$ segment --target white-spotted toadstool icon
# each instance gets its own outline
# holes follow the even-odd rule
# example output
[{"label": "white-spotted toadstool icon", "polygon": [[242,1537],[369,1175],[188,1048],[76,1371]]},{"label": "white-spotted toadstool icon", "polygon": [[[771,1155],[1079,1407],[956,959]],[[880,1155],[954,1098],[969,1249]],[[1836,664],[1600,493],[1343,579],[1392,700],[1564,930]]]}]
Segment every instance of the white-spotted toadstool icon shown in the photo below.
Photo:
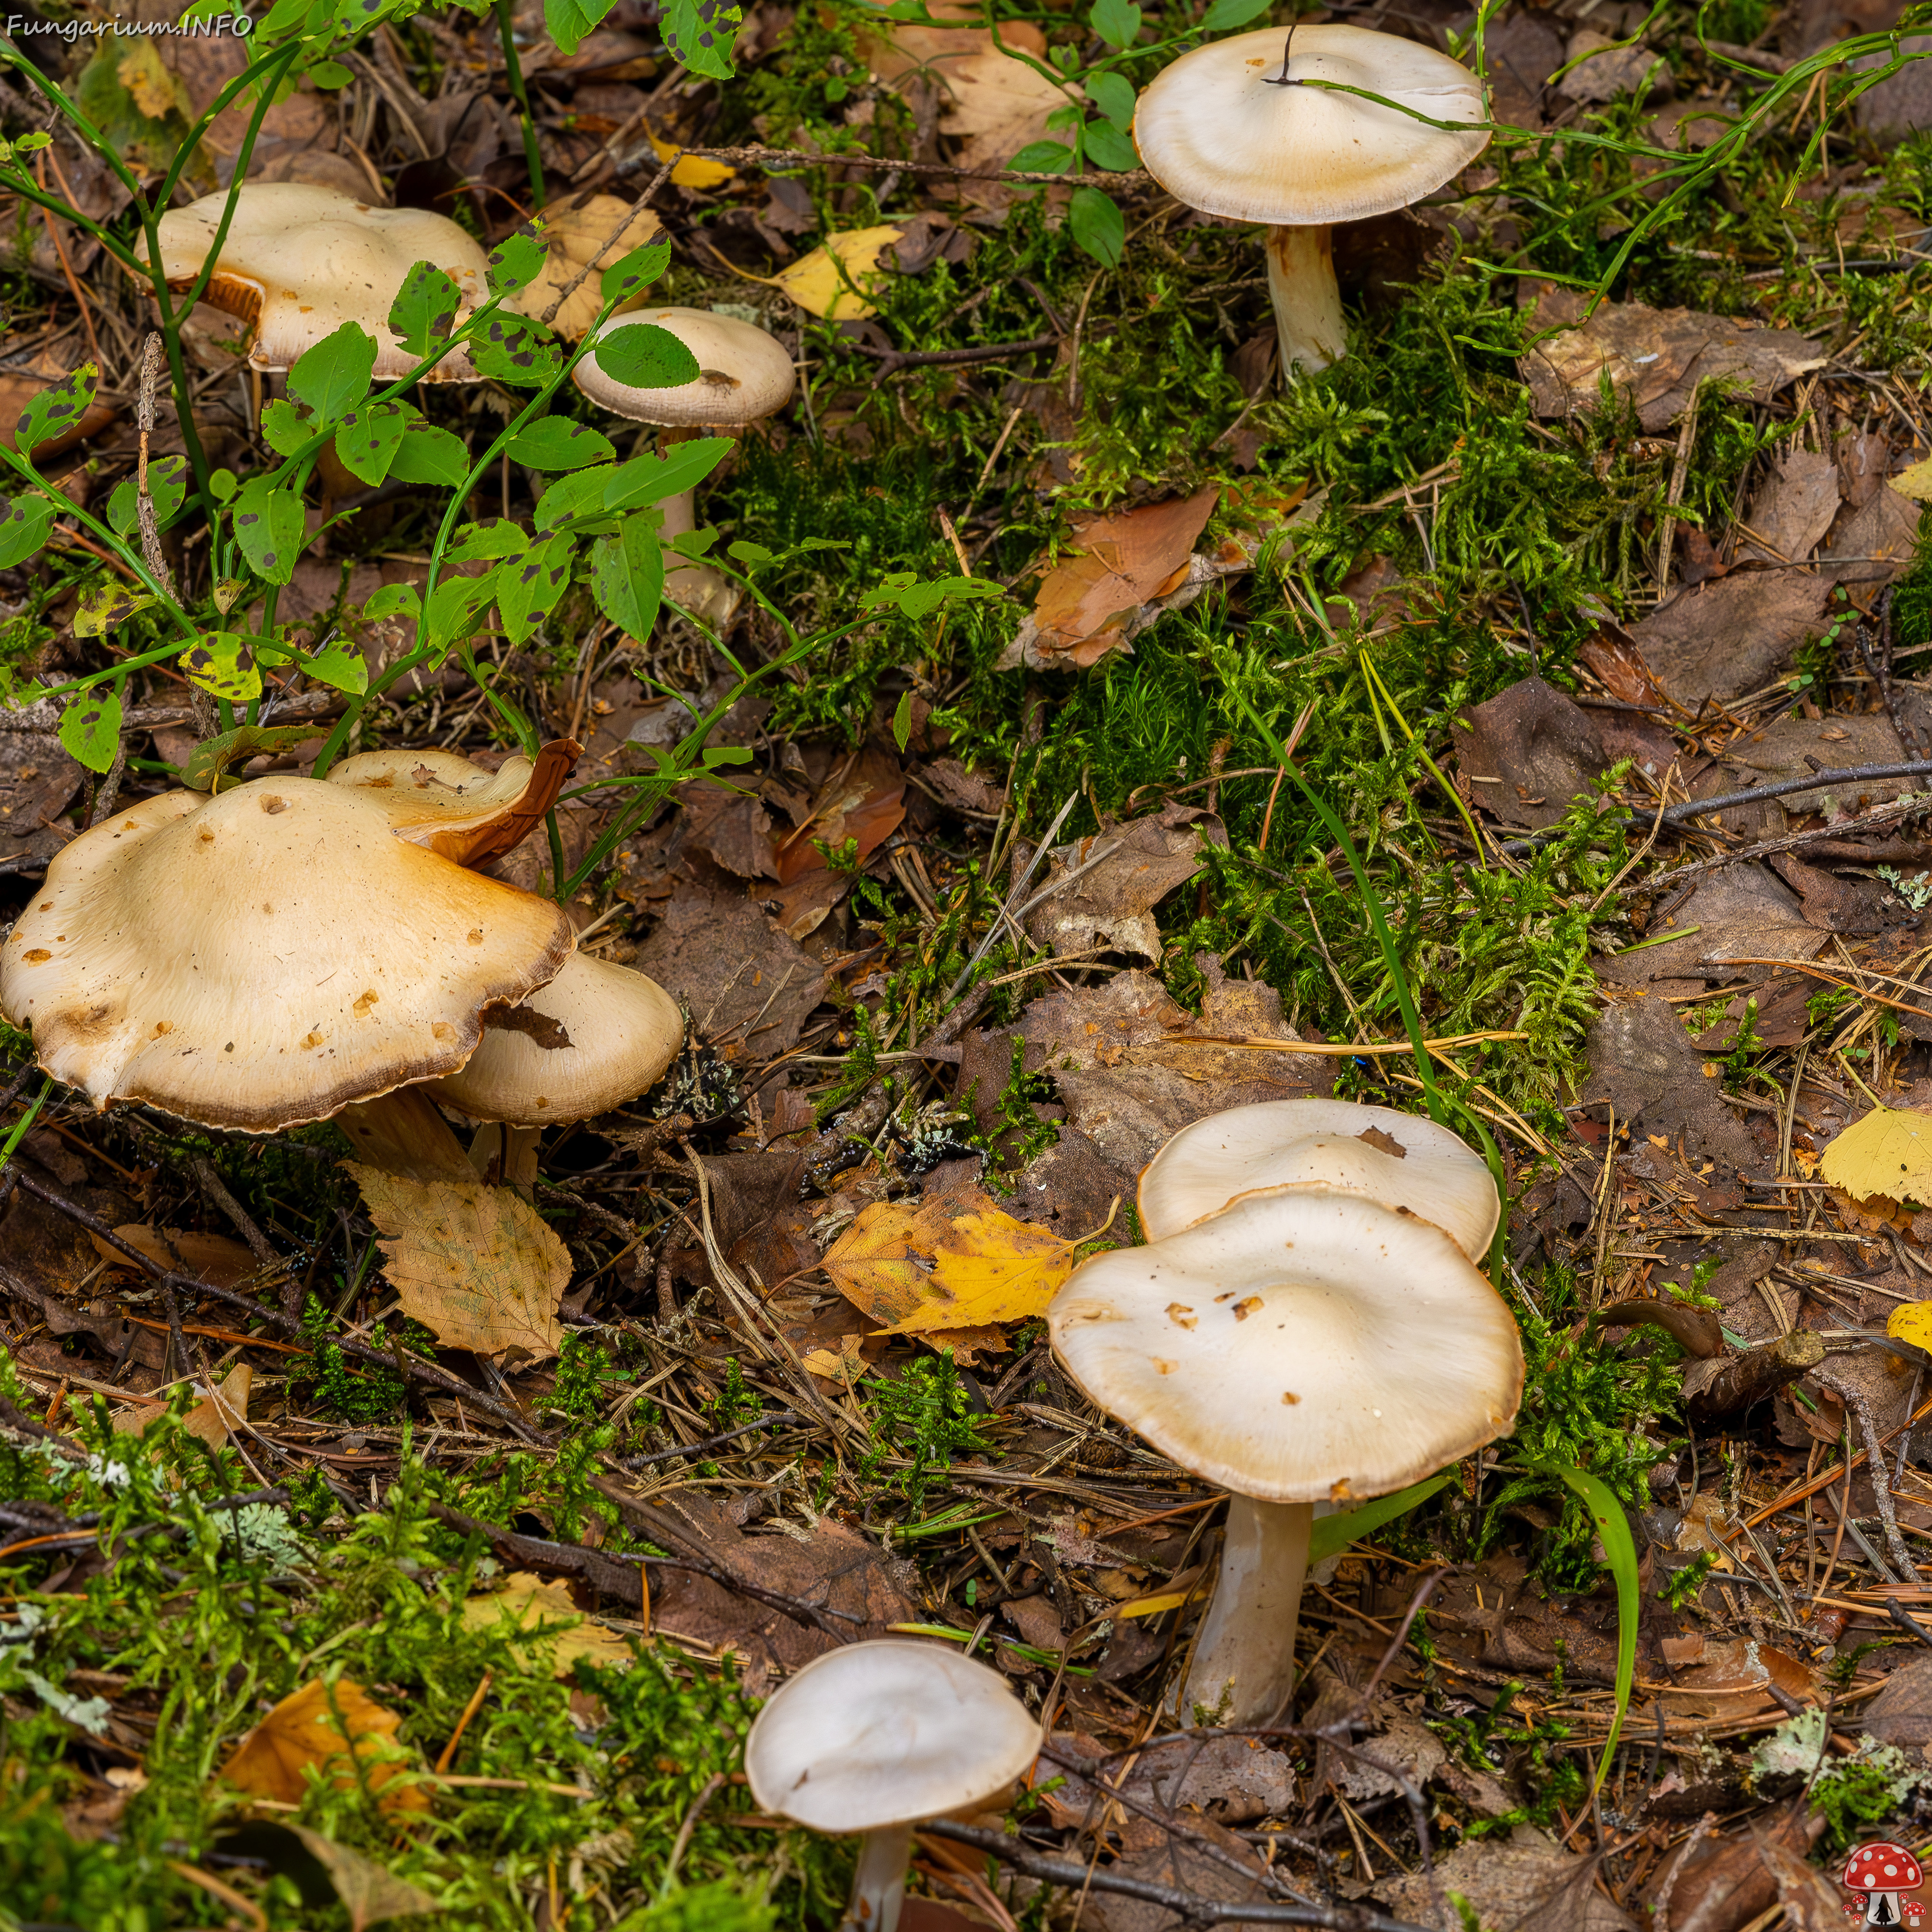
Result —
[{"label": "white-spotted toadstool icon", "polygon": [[1855,1902],[1847,1908],[1849,1916],[1875,1927],[1919,1926],[1924,1915],[1924,1906],[1916,1898],[1902,1898],[1901,1894],[1916,1892],[1924,1881],[1920,1864],[1909,1850],[1901,1845],[1882,1841],[1861,1845],[1851,1854],[1842,1882],[1855,1894]]}]

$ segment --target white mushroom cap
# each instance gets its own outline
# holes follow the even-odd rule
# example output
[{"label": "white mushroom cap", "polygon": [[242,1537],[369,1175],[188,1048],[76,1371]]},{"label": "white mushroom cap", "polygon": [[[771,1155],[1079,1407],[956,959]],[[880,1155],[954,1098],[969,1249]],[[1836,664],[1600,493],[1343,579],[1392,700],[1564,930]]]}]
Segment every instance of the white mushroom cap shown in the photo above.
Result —
[{"label": "white mushroom cap", "polygon": [[745,1767],[754,1799],[764,1810],[829,1834],[859,1833],[924,1820],[983,1802],[1022,1775],[1038,1754],[1041,1729],[997,1671],[929,1642],[884,1638],[848,1645],[812,1660],[783,1684],[761,1709],[746,1742]]},{"label": "white mushroom cap", "polygon": [[631,419],[671,427],[730,428],[742,426],[774,413],[788,400],[796,376],[790,357],[774,338],[753,324],[704,310],[666,306],[612,318],[598,333],[601,343],[622,329],[647,323],[666,329],[685,343],[700,365],[698,381],[671,388],[638,388],[624,385],[604,374],[593,348],[576,365],[574,378],[587,395],[602,407]]},{"label": "white mushroom cap", "polygon": [[1284,1503],[1366,1498],[1404,1488],[1510,1430],[1521,1394],[1524,1369],[1516,1327],[1506,1305],[1445,1232],[1411,1215],[1354,1197],[1290,1188],[1257,1192],[1163,1241],[1094,1256],[1076,1269],[1048,1310],[1055,1354],[1090,1398],[1185,1468],[1244,1496]]},{"label": "white mushroom cap", "polygon": [[[1322,226],[1384,214],[1420,200],[1466,167],[1488,144],[1486,130],[1448,131],[1357,95],[1313,86],[1268,85],[1282,76],[1286,29],[1275,28],[1229,37],[1185,54],[1156,76],[1137,102],[1132,134],[1143,164],[1164,188],[1192,208],[1234,219],[1285,226]],[[1294,29],[1291,79],[1334,82],[1375,93],[1437,121],[1470,122],[1487,118],[1476,77],[1445,55],[1407,39],[1350,26],[1310,25]]]},{"label": "white mushroom cap", "polygon": [[1486,1254],[1500,1216],[1500,1201],[1486,1164],[1464,1141],[1426,1118],[1340,1100],[1309,1099],[1258,1102],[1208,1116],[1183,1128],[1167,1142],[1141,1174],[1137,1199],[1142,1226],[1148,1240],[1162,1240],[1253,1189],[1297,1186],[1360,1195],[1390,1208],[1405,1208],[1448,1232],[1473,1262]]},{"label": "white mushroom cap", "polygon": [[542,747],[537,760],[512,754],[496,772],[451,752],[404,748],[356,754],[332,766],[326,782],[367,791],[378,800],[396,835],[464,866],[478,866],[512,849],[536,827],[562,790],[581,748],[573,740],[557,739]]},{"label": "white mushroom cap", "polygon": [[394,835],[379,794],[295,776],[244,783],[213,798],[178,791],[146,800],[76,838],[50,862],[46,880],[0,952],[0,1009],[14,1024],[32,1028],[40,1065],[104,1108],[116,1101],[142,1102],[202,1124],[267,1132],[329,1115],[348,1102],[457,1070],[476,1048],[486,1006],[516,1003],[552,978],[574,948],[574,934],[562,908],[466,869]]},{"label": "white mushroom cap", "polygon": [[[456,281],[466,313],[487,299],[485,254],[479,244],[454,222],[428,210],[378,208],[329,188],[276,182],[244,185],[203,299],[213,307],[246,317],[256,328],[248,362],[258,371],[284,371],[346,322],[356,322],[378,344],[374,379],[388,382],[409,374],[420,358],[404,347],[388,326],[388,312],[411,267],[426,260]],[[164,268],[171,289],[184,291],[199,273],[212,247],[229,196],[223,191],[163,214],[158,226]],[[439,362],[428,380],[475,380],[477,372],[460,349]]]},{"label": "white mushroom cap", "polygon": [[676,1003],[654,980],[631,969],[577,952],[549,983],[515,1008],[488,1016],[482,1042],[462,1070],[434,1084],[434,1096],[474,1119],[532,1126],[587,1119],[643,1094],[660,1078],[682,1044],[683,1016]]}]

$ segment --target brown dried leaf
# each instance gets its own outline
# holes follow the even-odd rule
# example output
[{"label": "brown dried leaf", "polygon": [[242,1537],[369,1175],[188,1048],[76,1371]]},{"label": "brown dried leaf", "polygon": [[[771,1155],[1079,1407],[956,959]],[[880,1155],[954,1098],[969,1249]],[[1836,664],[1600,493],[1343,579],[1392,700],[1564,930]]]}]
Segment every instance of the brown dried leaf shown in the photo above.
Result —
[{"label": "brown dried leaf", "polygon": [[[232,1287],[253,1277],[259,1266],[251,1251],[242,1244],[220,1234],[158,1229],[141,1223],[116,1226],[113,1234],[166,1270],[186,1272],[217,1286]],[[90,1237],[97,1251],[112,1267],[133,1270],[136,1265],[124,1254],[98,1235]]]},{"label": "brown dried leaf", "polygon": [[394,1783],[408,1760],[397,1744],[400,1720],[345,1677],[332,1682],[314,1679],[279,1702],[239,1744],[220,1773],[225,1781],[254,1796],[292,1805],[306,1798],[310,1768],[340,1787],[363,1780],[385,1810],[428,1809],[430,1800],[427,1788],[413,1782]]},{"label": "brown dried leaf", "polygon": [[440,1900],[362,1854],[304,1826],[291,1824],[287,1826],[326,1870],[350,1919],[351,1932],[364,1932],[364,1928],[387,1920],[440,1910]]},{"label": "brown dried leaf", "polygon": [[1227,836],[1219,818],[1201,808],[1169,804],[1160,812],[1124,824],[1106,820],[1097,832],[1053,850],[1041,890],[1050,891],[1059,881],[1080,872],[1072,885],[1046,899],[1024,922],[1030,935],[1060,956],[1091,952],[1096,947],[1135,953],[1156,963],[1162,957],[1162,940],[1151,910],[1160,901],[1201,871],[1204,846],[1226,846]]},{"label": "brown dried leaf", "polygon": [[1798,448],[1786,451],[1753,496],[1744,521],[1760,542],[1747,542],[1738,547],[1737,561],[1798,562],[1808,559],[1830,528],[1840,502],[1838,464],[1828,456]]},{"label": "brown dried leaf", "polygon": [[406,1316],[428,1326],[443,1344],[494,1356],[514,1348],[533,1360],[556,1354],[561,1334],[555,1311],[572,1274],[568,1250],[530,1203],[511,1190],[455,1180],[424,1182],[398,1177],[352,1161],[343,1164],[356,1179],[383,1241],[384,1268]]},{"label": "brown dried leaf", "polygon": [[1762,688],[1800,646],[1822,632],[1832,579],[1795,571],[1750,571],[1683,590],[1634,628],[1631,636],[1659,682],[1676,703],[1693,710],[1712,696],[1728,700]]}]

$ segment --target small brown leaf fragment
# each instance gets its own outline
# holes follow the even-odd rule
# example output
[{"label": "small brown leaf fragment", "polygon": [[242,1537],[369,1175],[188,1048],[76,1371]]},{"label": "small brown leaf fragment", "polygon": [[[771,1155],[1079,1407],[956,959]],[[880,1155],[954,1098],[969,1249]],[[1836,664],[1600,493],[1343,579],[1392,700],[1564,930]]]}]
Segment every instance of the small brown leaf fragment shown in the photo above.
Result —
[{"label": "small brown leaf fragment", "polygon": [[1172,1322],[1186,1329],[1191,1330],[1197,1326],[1198,1318],[1190,1306],[1175,1302],[1169,1304],[1165,1311]]},{"label": "small brown leaf fragment", "polygon": [[1397,1159],[1406,1159],[1406,1148],[1390,1134],[1372,1126],[1362,1132],[1357,1138],[1372,1148]]},{"label": "small brown leaf fragment", "polygon": [[1237,1321],[1243,1321],[1264,1306],[1262,1298],[1258,1295],[1250,1295],[1235,1303],[1232,1311]]},{"label": "small brown leaf fragment", "polygon": [[430,1801],[426,1789],[412,1783],[391,1786],[405,1761],[393,1751],[401,1720],[345,1677],[332,1682],[314,1679],[275,1705],[231,1754],[220,1774],[226,1782],[254,1796],[286,1804],[298,1804],[308,1795],[308,1772],[313,1768],[337,1786],[350,1786],[362,1778],[385,1810],[427,1809]]}]

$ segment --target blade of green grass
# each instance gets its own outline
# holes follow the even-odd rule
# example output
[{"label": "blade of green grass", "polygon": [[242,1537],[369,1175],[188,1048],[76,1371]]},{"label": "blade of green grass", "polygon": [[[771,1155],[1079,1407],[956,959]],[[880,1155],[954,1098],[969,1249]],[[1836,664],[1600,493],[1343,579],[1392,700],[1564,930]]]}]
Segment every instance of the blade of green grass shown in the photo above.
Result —
[{"label": "blade of green grass", "polygon": [[1444,1472],[1400,1492],[1376,1499],[1348,1514],[1316,1519],[1312,1528],[1308,1559],[1311,1566],[1342,1552],[1352,1544],[1366,1538],[1388,1523],[1412,1511],[1450,1482],[1452,1472]]},{"label": "blade of green grass", "polygon": [[1616,1496],[1599,1478],[1580,1468],[1568,1466],[1552,1468],[1546,1472],[1558,1478],[1581,1499],[1594,1522],[1618,1592],[1618,1638],[1613,1718],[1597,1770],[1592,1792],[1600,1790],[1616,1750],[1633,1690],[1640,1607],[1638,1557],[1628,1518]]}]

